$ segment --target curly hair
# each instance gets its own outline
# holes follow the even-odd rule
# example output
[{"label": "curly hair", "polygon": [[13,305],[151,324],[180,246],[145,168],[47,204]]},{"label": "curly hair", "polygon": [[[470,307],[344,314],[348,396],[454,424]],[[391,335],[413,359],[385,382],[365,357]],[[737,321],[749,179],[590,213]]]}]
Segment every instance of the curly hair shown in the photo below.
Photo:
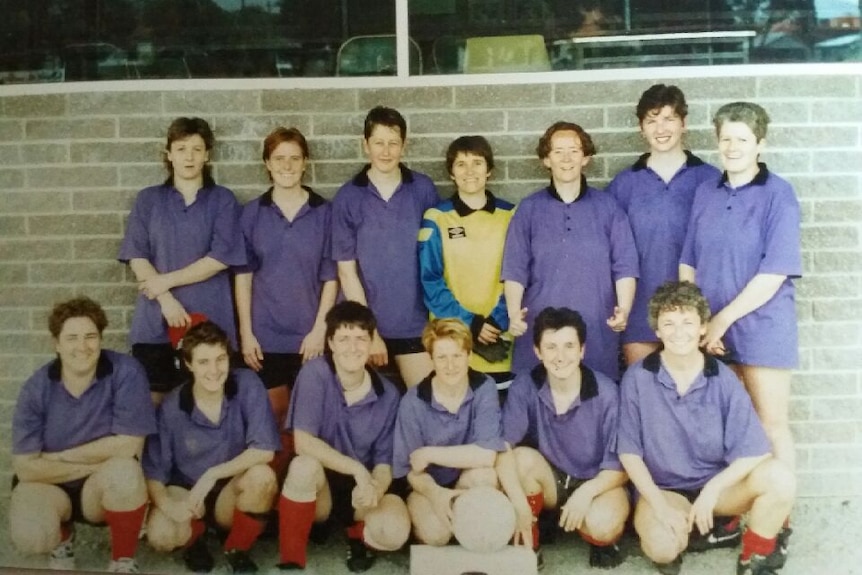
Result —
[{"label": "curly hair", "polygon": [[93,322],[101,335],[108,324],[108,319],[102,307],[95,301],[85,296],[81,296],[64,302],[57,303],[53,308],[48,320],[49,331],[54,338],[58,338],[66,321],[73,318],[83,317],[88,318]]},{"label": "curly hair", "polygon": [[657,329],[659,315],[664,312],[685,309],[692,309],[696,311],[702,323],[706,324],[711,317],[711,313],[708,302],[697,285],[687,281],[671,281],[663,284],[658,288],[650,300],[648,307],[648,317],[649,325],[653,330]]},{"label": "curly hair", "polygon": [[579,125],[571,122],[563,121],[558,121],[551,125],[540,138],[536,148],[536,152],[540,160],[548,157],[550,153],[552,139],[555,134],[562,131],[572,131],[576,133],[580,142],[584,156],[593,156],[597,153],[596,148],[589,134]]}]

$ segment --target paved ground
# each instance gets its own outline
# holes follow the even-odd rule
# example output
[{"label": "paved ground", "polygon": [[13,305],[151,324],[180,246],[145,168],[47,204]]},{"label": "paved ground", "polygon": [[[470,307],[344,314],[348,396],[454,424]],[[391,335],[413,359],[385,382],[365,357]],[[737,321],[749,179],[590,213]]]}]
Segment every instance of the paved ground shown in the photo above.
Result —
[{"label": "paved ground", "polygon": [[[862,575],[862,500],[818,499],[805,499],[798,504],[794,513],[790,557],[781,575]],[[586,545],[572,538],[545,547],[546,568],[541,575],[569,575],[575,573],[605,573],[588,567]],[[108,553],[107,538],[102,530],[84,526],[79,528],[76,552],[79,569],[98,571],[106,567]],[[46,557],[25,557],[14,551],[9,540],[6,513],[8,497],[0,501],[0,565],[2,574],[20,573],[22,568],[45,569],[47,565]],[[309,575],[329,575],[349,573],[344,565],[345,545],[339,537],[332,537],[330,542],[322,546],[312,546],[308,568],[303,572]],[[688,555],[685,559],[681,575],[735,574],[736,550],[718,550],[704,554]],[[166,555],[156,554],[143,543],[137,557],[143,572],[165,574],[181,573],[185,570],[178,554]],[[627,555],[626,561],[611,573],[622,575],[646,575],[656,573],[641,554],[633,537],[628,534],[623,540],[623,548]],[[407,575],[409,571],[409,553],[405,550],[379,558],[367,575]],[[277,561],[277,543],[271,539],[259,542],[252,555],[264,573],[278,573],[274,566]],[[214,574],[228,573],[224,561],[219,558]],[[440,575],[461,575],[457,573],[440,573]]]}]

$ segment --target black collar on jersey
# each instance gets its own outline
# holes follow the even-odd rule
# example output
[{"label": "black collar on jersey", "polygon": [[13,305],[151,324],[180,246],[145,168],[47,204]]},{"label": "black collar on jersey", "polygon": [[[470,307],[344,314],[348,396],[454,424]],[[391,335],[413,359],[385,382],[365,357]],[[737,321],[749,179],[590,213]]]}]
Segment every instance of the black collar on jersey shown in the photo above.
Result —
[{"label": "black collar on jersey", "polygon": [[[702,160],[688,150],[684,150],[686,157],[685,166],[689,168],[699,166],[704,164],[703,160]],[[647,161],[651,154],[648,152],[641,155],[632,167],[633,171],[638,171],[647,168]]]},{"label": "black collar on jersey", "polygon": [[[188,381],[182,385],[179,394],[179,408],[190,416],[195,405],[192,391],[193,385],[193,381]],[[231,400],[238,392],[238,385],[233,373],[230,371],[224,386],[224,397]]]},{"label": "black collar on jersey", "polygon": [[[315,192],[309,187],[305,185],[300,186],[309,194],[307,202],[310,208],[315,208],[326,203],[326,200],[321,196]],[[270,187],[265,193],[261,195],[260,205],[265,206],[269,206],[273,205],[273,187]]]},{"label": "black collar on jersey", "polygon": [[[371,381],[372,387],[378,397],[382,396],[385,391],[381,378],[376,371],[366,366],[366,370],[369,374]],[[337,380],[337,373],[335,365],[330,352],[328,351],[324,356],[327,363],[333,374]]]},{"label": "black collar on jersey", "polygon": [[[202,189],[214,187],[216,184],[212,176],[205,169],[203,176],[203,180],[201,188]],[[173,174],[168,176],[163,185],[170,187],[174,187]]]},{"label": "black collar on jersey", "polygon": [[[588,186],[586,178],[582,173],[580,185],[581,183],[580,191],[578,195],[573,201],[574,202],[580,201],[587,194],[588,190]],[[553,180],[547,188],[548,192],[551,196],[553,198],[563,203],[565,203],[557,191],[553,182]]]},{"label": "black collar on jersey", "polygon": [[[659,372],[661,365],[660,350],[658,350],[645,357],[642,364],[643,368],[655,374]],[[718,360],[710,354],[704,354],[704,366],[703,373],[706,378],[717,376],[719,371]]]},{"label": "black collar on jersey", "polygon": [[[758,162],[758,171],[753,180],[745,185],[764,185],[768,179],[769,173],[766,163]],[[727,171],[724,171],[719,181],[719,187],[720,187],[728,183]]]},{"label": "black collar on jersey", "polygon": [[476,210],[467,205],[460,197],[457,192],[453,195],[451,199],[454,208],[458,215],[462,217],[465,217],[477,211],[485,211],[492,214],[494,213],[496,208],[494,195],[486,189],[485,191],[486,202],[483,207]]},{"label": "black collar on jersey", "polygon": [[[433,397],[432,380],[435,374],[433,371],[417,385],[417,396],[430,405]],[[484,383],[488,376],[483,373],[476,371],[468,367],[468,379],[469,387],[474,391],[480,387]]]},{"label": "black collar on jersey", "polygon": [[[352,183],[357,186],[366,187],[370,184],[370,180],[368,176],[368,172],[371,167],[371,164],[366,164],[358,174],[353,178]],[[401,177],[402,183],[412,183],[414,178],[410,169],[406,167],[403,163],[399,163],[399,168],[401,172]]]},{"label": "black collar on jersey", "polygon": [[[101,379],[113,373],[113,363],[104,351],[101,351],[97,363],[95,375],[95,379]],[[50,380],[58,382],[62,379],[62,363],[59,356],[51,362],[48,368],[48,376]]]},{"label": "black collar on jersey", "polygon": [[[598,394],[598,384],[594,372],[583,364],[580,364],[581,378],[580,400],[583,402],[597,396]],[[547,381],[547,371],[543,364],[539,363],[530,372],[530,376],[538,391]]]}]

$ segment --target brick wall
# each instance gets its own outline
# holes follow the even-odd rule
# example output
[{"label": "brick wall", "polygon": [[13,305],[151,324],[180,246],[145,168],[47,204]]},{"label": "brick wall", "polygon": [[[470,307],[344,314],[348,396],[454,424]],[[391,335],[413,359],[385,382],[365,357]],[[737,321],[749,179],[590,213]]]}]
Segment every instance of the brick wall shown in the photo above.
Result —
[{"label": "brick wall", "polygon": [[[137,189],[165,178],[159,155],[168,122],[178,115],[200,115],[211,122],[218,140],[214,156],[216,181],[233,188],[243,202],[264,190],[267,181],[259,156],[262,137],[278,124],[295,125],[309,137],[313,159],[306,182],[329,197],[362,163],[359,133],[365,110],[379,103],[394,106],[404,112],[409,124],[407,163],[432,175],[447,196],[451,192],[442,159],[447,144],[458,135],[477,132],[490,138],[498,158],[491,189],[515,201],[547,181],[533,152],[538,134],[555,119],[570,119],[582,124],[594,137],[600,153],[587,171],[591,182],[602,185],[643,150],[633,112],[637,97],[652,81],[610,81],[363,89],[195,89],[152,91],[101,91],[16,95],[0,93],[0,432],[7,439],[14,402],[23,380],[52,354],[44,319],[53,302],[82,292],[100,301],[110,313],[106,346],[124,350],[135,290],[129,271],[114,260],[123,232],[124,222]],[[862,251],[862,76],[857,72],[825,75],[663,79],[684,89],[690,102],[688,145],[699,155],[716,164],[715,143],[708,119],[718,106],[731,100],[752,99],[765,106],[773,118],[765,158],[772,169],[794,183],[802,205],[805,278],[798,283],[798,312],[801,329],[801,366],[794,376],[791,415],[798,446],[802,496],[844,496],[862,493]],[[10,441],[0,443],[0,474],[10,474]]]}]

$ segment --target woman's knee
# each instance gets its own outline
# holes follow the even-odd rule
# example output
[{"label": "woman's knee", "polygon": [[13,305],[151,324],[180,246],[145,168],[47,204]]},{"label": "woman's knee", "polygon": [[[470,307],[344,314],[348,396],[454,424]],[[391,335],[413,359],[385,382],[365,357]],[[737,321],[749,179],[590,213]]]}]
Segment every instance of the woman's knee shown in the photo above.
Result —
[{"label": "woman's knee", "polygon": [[142,492],[146,494],[146,483],[140,463],[136,459],[116,457],[106,460],[91,479],[95,479],[98,487],[103,493],[121,497],[139,497]]},{"label": "woman's knee", "polygon": [[790,467],[785,463],[773,457],[771,457],[756,467],[752,472],[751,480],[754,484],[755,488],[758,492],[767,493],[776,498],[782,501],[793,501],[796,495],[797,484],[795,475]]},{"label": "woman's knee", "polygon": [[410,517],[404,502],[395,495],[389,494],[384,497],[377,509],[370,512],[365,519],[365,527],[366,543],[377,549],[385,551],[394,551],[401,548],[406,542],[409,536],[411,524]]},{"label": "woman's knee", "polygon": [[590,508],[585,518],[585,531],[592,539],[605,542],[614,542],[622,535],[629,510],[628,502],[623,494],[622,498],[615,498],[611,501],[597,500]]},{"label": "woman's knee", "polygon": [[284,486],[284,490],[316,491],[322,480],[324,472],[322,466],[319,461],[311,457],[303,455],[297,455],[290,463]]}]

